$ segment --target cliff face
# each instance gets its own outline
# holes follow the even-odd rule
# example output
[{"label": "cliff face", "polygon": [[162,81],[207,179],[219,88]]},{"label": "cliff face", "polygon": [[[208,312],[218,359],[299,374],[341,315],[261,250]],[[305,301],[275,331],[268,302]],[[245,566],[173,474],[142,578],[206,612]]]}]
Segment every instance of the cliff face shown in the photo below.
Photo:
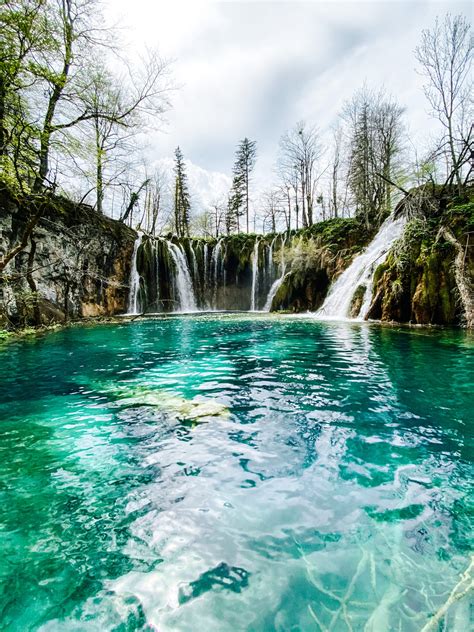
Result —
[{"label": "cliff face", "polygon": [[[24,250],[8,264],[0,281],[0,320],[5,325],[47,324],[53,322],[62,322],[68,319],[104,315],[112,315],[126,311],[131,259],[136,233],[119,222],[98,214],[91,208],[85,205],[77,205],[63,198],[53,198],[48,203]],[[0,193],[0,256],[20,242],[30,211],[27,200],[15,200],[4,191]]]}]

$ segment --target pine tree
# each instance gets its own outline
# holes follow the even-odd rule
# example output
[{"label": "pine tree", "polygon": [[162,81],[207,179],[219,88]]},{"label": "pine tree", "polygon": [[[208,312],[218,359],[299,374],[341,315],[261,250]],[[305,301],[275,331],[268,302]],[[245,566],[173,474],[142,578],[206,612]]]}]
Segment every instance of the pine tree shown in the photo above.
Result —
[{"label": "pine tree", "polygon": [[246,220],[246,229],[249,233],[249,188],[250,176],[256,161],[256,141],[251,141],[245,137],[239,144],[236,153],[236,158],[233,171],[233,182],[229,198],[228,213],[228,218],[233,217],[230,223],[236,225],[238,232],[240,229],[240,218],[245,214]]},{"label": "pine tree", "polygon": [[180,237],[189,236],[190,212],[190,200],[187,182],[187,174],[186,174],[183,154],[178,146],[175,151],[175,183],[174,204],[175,226],[176,234]]}]

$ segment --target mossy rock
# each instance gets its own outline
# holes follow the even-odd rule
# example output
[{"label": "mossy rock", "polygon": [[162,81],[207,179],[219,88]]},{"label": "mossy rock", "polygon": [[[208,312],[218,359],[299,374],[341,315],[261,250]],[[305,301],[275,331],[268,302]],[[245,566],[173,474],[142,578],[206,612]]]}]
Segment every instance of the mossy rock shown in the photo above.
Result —
[{"label": "mossy rock", "polygon": [[367,288],[365,285],[359,285],[356,289],[354,293],[351,301],[350,310],[350,317],[355,318],[359,315],[365,295]]}]

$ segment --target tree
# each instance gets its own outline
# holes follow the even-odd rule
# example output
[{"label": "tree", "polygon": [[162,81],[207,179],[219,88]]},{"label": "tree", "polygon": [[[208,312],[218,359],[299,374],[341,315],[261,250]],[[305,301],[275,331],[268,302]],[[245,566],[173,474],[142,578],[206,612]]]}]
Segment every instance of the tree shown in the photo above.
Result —
[{"label": "tree", "polygon": [[0,163],[0,176],[11,187],[23,190],[31,176],[31,166],[33,162],[33,139],[38,137],[36,125],[29,119],[28,104],[25,95],[26,90],[31,90],[37,80],[32,68],[33,56],[39,56],[52,48],[52,40],[48,32],[47,9],[45,0],[4,0],[0,8]]},{"label": "tree", "polygon": [[339,121],[332,130],[332,135],[333,139],[332,146],[332,153],[330,161],[330,172],[328,192],[327,196],[329,216],[334,218],[343,217],[347,213],[348,197],[348,182],[346,166],[344,160],[345,156],[344,147],[344,135],[342,126]]},{"label": "tree", "polygon": [[215,199],[211,204],[210,210],[209,212],[212,225],[212,236],[217,238],[224,232],[226,216],[227,209],[224,201],[220,199]]},{"label": "tree", "polygon": [[133,151],[132,141],[139,132],[144,132],[152,115],[154,124],[169,106],[167,95],[169,88],[166,80],[168,63],[160,58],[157,53],[151,52],[146,60],[142,60],[141,71],[128,80],[112,75],[103,62],[97,61],[92,69],[82,92],[82,107],[85,119],[85,128],[82,133],[87,137],[92,136],[93,153],[95,161],[94,182],[96,193],[96,207],[99,212],[103,212],[103,203],[106,187],[116,181],[124,173],[124,167]]},{"label": "tree", "polygon": [[290,230],[292,225],[292,213],[294,210],[295,220],[295,227],[298,231],[299,225],[299,206],[298,189],[299,183],[297,167],[287,152],[283,137],[280,141],[280,149],[276,166],[276,172],[280,188],[284,194],[287,208],[286,215],[286,219],[287,229]]},{"label": "tree", "polygon": [[134,188],[129,189],[129,193],[128,202],[125,207],[124,211],[120,217],[120,221],[126,224],[128,219],[129,225],[132,226],[133,220],[133,212],[135,208],[138,204],[140,196],[143,190],[147,188],[150,180],[146,179],[136,189]]},{"label": "tree", "polygon": [[266,191],[262,194],[261,205],[263,213],[263,232],[267,232],[267,230],[272,233],[276,233],[280,222],[280,218],[285,216],[285,199],[282,195],[282,191],[275,188],[273,188]]},{"label": "tree", "polygon": [[227,200],[225,216],[225,224],[226,234],[229,235],[235,232],[240,232],[239,217],[240,219],[241,198],[238,187],[234,187],[235,183],[234,181]]},{"label": "tree", "polygon": [[[67,173],[71,174],[71,162],[76,166],[82,149],[93,145],[95,166],[93,178],[98,210],[102,210],[106,187],[123,172],[125,167],[116,162],[117,156],[127,148],[127,140],[148,122],[153,114],[154,121],[166,108],[169,85],[165,81],[167,65],[154,53],[124,79],[114,78],[103,62],[96,62],[99,57],[105,59],[110,48],[110,29],[102,28],[97,0],[3,0],[0,9],[0,24],[2,31],[0,42],[0,178],[9,188],[24,194],[29,199],[25,204],[25,234],[0,263],[0,273],[10,260],[25,248],[47,205],[47,201],[59,186],[58,165],[67,164]],[[143,186],[136,181],[128,186],[122,217],[131,218]],[[106,169],[113,164],[112,173]]]},{"label": "tree", "polygon": [[321,175],[317,170],[318,162],[322,154],[322,147],[318,127],[308,125],[302,121],[280,139],[280,167],[285,176],[287,182],[293,181],[293,186],[295,193],[295,204],[298,224],[299,207],[298,200],[298,189],[301,205],[302,221],[304,228],[313,224],[313,210],[317,183]]},{"label": "tree", "polygon": [[342,115],[345,126],[346,140],[348,147],[348,183],[353,195],[356,213],[359,217],[363,218],[367,227],[377,224],[391,211],[391,192],[401,167],[400,161],[403,145],[403,108],[382,89],[377,92],[364,87],[345,103]]},{"label": "tree", "polygon": [[158,228],[158,220],[161,219],[160,224],[163,225],[163,201],[165,190],[167,187],[166,178],[164,173],[161,169],[156,168],[152,177],[149,181],[145,204],[145,225],[146,231],[152,235],[156,235]]},{"label": "tree", "polygon": [[469,161],[473,136],[472,120],[473,108],[472,92],[473,88],[472,69],[473,40],[469,23],[463,15],[452,16],[448,13],[441,23],[437,17],[433,30],[423,30],[420,44],[415,51],[415,56],[421,66],[421,72],[428,79],[424,87],[424,91],[432,110],[433,115],[439,120],[444,129],[441,145],[448,164],[447,184],[455,181],[460,195],[464,185],[462,175],[463,166]]},{"label": "tree", "polygon": [[249,232],[249,187],[251,174],[255,166],[256,158],[256,141],[251,141],[245,137],[239,144],[236,153],[236,157],[233,172],[233,179],[228,207],[228,214],[234,216],[231,222],[237,225],[237,230],[240,231],[240,217],[245,214],[246,220],[246,231]]},{"label": "tree", "polygon": [[183,155],[178,145],[175,151],[175,180],[174,203],[175,230],[178,237],[189,236],[190,218],[190,198],[188,189],[187,178]]},{"label": "tree", "polygon": [[230,234],[235,231],[240,232],[240,219],[244,213],[243,209],[244,205],[244,182],[241,174],[233,172],[234,174],[231,189],[228,197],[226,215],[226,222],[227,234]]}]

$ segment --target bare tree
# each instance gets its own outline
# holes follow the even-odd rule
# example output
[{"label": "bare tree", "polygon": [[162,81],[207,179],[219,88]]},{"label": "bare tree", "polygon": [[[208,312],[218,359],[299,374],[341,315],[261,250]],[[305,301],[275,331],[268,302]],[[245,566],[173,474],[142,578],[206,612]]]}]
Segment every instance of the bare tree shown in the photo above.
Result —
[{"label": "bare tree", "polygon": [[345,103],[342,114],[345,127],[345,136],[348,149],[347,162],[347,171],[348,183],[352,193],[356,214],[363,218],[368,228],[374,223],[378,224],[391,209],[391,192],[400,170],[403,145],[403,108],[383,90],[373,91],[364,86],[361,90],[357,91],[351,99]]},{"label": "bare tree", "polygon": [[168,94],[170,87],[168,80],[168,63],[160,58],[157,53],[153,51],[141,65],[141,71],[132,78],[127,79],[116,77],[100,61],[96,63],[82,92],[81,100],[85,119],[84,137],[92,136],[93,153],[95,161],[94,182],[96,193],[96,207],[99,212],[103,212],[103,203],[106,187],[116,181],[124,172],[124,164],[128,163],[129,157],[133,152],[137,134],[144,131],[150,124],[156,125],[164,112],[169,107]]},{"label": "bare tree", "polygon": [[284,135],[280,142],[280,157],[279,161],[280,169],[287,184],[291,182],[295,193],[295,204],[298,224],[299,207],[298,196],[300,201],[303,226],[309,226],[313,224],[313,210],[317,183],[321,174],[318,170],[318,162],[322,155],[322,146],[318,128],[314,126],[309,126],[304,122],[299,122],[295,127]]},{"label": "bare tree", "polygon": [[266,191],[262,194],[261,201],[263,232],[267,232],[276,233],[279,226],[281,218],[285,216],[285,205],[286,201],[282,194],[281,189],[273,188]]},{"label": "bare tree", "polygon": [[469,23],[463,15],[452,16],[448,13],[442,22],[437,18],[433,29],[423,31],[420,45],[415,49],[415,55],[421,67],[421,72],[428,79],[423,89],[431,107],[433,115],[439,120],[445,130],[441,145],[447,158],[448,174],[447,183],[456,182],[459,193],[463,190],[462,170],[464,165],[468,162],[472,148],[473,133],[472,128],[473,102],[472,56],[473,50],[473,40]]},{"label": "bare tree", "polygon": [[218,238],[218,237],[224,233],[226,226],[226,217],[227,209],[225,201],[222,199],[215,199],[211,204],[209,214],[211,219],[212,227],[212,231],[211,236]]}]

